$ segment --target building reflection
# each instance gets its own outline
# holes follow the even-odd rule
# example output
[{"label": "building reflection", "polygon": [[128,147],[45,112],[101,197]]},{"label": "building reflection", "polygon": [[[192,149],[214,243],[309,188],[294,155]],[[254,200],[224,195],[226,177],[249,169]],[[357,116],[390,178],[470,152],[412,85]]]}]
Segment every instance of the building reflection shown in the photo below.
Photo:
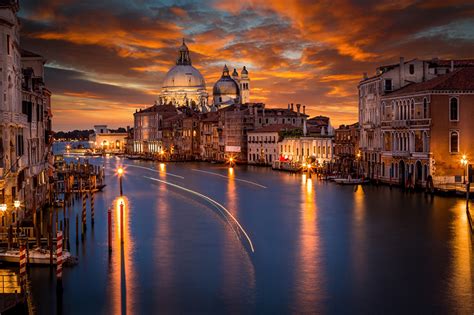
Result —
[{"label": "building reflection", "polygon": [[352,274],[355,278],[353,282],[355,287],[354,290],[355,293],[360,292],[364,289],[364,281],[368,276],[368,267],[366,245],[366,234],[367,230],[366,223],[366,203],[365,205],[366,198],[363,186],[354,186],[353,201],[354,208],[353,212],[351,236],[351,246],[350,246],[352,266],[353,271]]},{"label": "building reflection", "polygon": [[[113,246],[110,264],[111,287],[113,304],[112,306],[113,314],[120,314],[133,313],[133,297],[134,271],[132,254],[133,250],[133,240],[130,231],[130,213],[129,200],[124,196],[116,198],[113,202],[114,208],[112,221],[113,235]],[[124,204],[123,219],[123,225],[121,221],[120,204]],[[123,226],[123,244],[121,241],[122,231]]]},{"label": "building reflection", "polygon": [[451,239],[452,256],[451,275],[447,278],[451,280],[448,286],[451,303],[457,307],[459,313],[468,313],[472,311],[474,301],[472,297],[474,288],[474,281],[472,253],[472,238],[466,211],[466,201],[458,200],[454,209],[455,215],[450,228],[452,236]]},{"label": "building reflection", "polygon": [[322,278],[322,264],[320,254],[320,243],[317,216],[318,209],[317,208],[315,192],[312,180],[305,175],[302,176],[301,189],[301,199],[299,212],[300,214],[300,225],[297,256],[295,281],[295,311],[302,313],[319,313],[323,310],[317,309],[322,305],[321,301],[323,297]]}]

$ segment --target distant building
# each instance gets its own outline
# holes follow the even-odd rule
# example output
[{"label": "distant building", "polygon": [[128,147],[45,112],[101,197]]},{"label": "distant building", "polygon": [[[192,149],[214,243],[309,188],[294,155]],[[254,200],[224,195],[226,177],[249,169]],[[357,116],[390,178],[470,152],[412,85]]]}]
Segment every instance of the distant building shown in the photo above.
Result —
[{"label": "distant building", "polygon": [[127,141],[129,134],[128,132],[110,132],[106,125],[94,125],[94,133],[89,136],[89,140],[92,144],[92,147],[96,150],[106,153],[125,153],[126,149]]},{"label": "distant building", "polygon": [[279,143],[282,139],[280,133],[283,131],[293,130],[298,127],[287,124],[277,124],[273,125],[270,125],[248,132],[247,136],[248,148],[248,156],[247,160],[249,164],[270,165],[275,161],[279,159]]},{"label": "distant building", "polygon": [[355,123],[350,125],[340,125],[339,128],[335,129],[334,145],[334,149],[335,161],[340,171],[344,174],[350,174],[353,170],[355,166],[358,152],[359,152],[359,123]]}]

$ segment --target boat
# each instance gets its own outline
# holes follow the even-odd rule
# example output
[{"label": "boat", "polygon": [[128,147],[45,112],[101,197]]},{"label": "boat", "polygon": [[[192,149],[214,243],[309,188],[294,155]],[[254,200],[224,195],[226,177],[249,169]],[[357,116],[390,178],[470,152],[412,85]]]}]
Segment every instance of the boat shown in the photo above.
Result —
[{"label": "boat", "polygon": [[[51,251],[39,248],[29,250],[27,255],[28,257],[28,263],[34,265],[50,265],[50,252]],[[11,263],[19,263],[20,251],[15,249],[16,250],[4,250],[0,251],[0,262]],[[62,254],[63,262],[66,263],[71,262],[77,260],[67,251],[63,251]],[[53,252],[53,264],[56,264],[56,254],[57,253]]]},{"label": "boat", "polygon": [[343,185],[357,185],[368,184],[370,181],[367,179],[361,179],[343,178],[338,178],[333,180],[335,183]]},{"label": "boat", "polygon": [[141,158],[139,155],[125,155],[125,158],[132,160],[137,160]]}]

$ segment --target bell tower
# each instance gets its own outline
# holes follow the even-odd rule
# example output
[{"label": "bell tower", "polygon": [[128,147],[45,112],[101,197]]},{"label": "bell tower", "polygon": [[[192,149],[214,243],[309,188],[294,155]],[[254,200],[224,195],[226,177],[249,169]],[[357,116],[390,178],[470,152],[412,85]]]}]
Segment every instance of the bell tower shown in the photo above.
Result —
[{"label": "bell tower", "polygon": [[249,103],[250,101],[250,81],[248,73],[248,71],[245,66],[244,66],[241,72],[240,82],[240,90],[241,98],[240,96],[241,102],[242,104]]}]

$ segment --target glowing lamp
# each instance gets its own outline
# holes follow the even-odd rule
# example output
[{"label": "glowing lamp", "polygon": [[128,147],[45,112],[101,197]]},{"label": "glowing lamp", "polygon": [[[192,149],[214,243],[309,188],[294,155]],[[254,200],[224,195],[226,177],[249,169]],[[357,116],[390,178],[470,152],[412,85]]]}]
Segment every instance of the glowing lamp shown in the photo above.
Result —
[{"label": "glowing lamp", "polygon": [[14,202],[14,206],[15,208],[19,208],[21,204],[19,200],[15,200]]},{"label": "glowing lamp", "polygon": [[122,176],[124,172],[123,168],[121,167],[119,168],[118,168],[117,172],[119,176]]},{"label": "glowing lamp", "polygon": [[0,211],[5,212],[7,209],[7,205],[5,204],[0,204]]}]

